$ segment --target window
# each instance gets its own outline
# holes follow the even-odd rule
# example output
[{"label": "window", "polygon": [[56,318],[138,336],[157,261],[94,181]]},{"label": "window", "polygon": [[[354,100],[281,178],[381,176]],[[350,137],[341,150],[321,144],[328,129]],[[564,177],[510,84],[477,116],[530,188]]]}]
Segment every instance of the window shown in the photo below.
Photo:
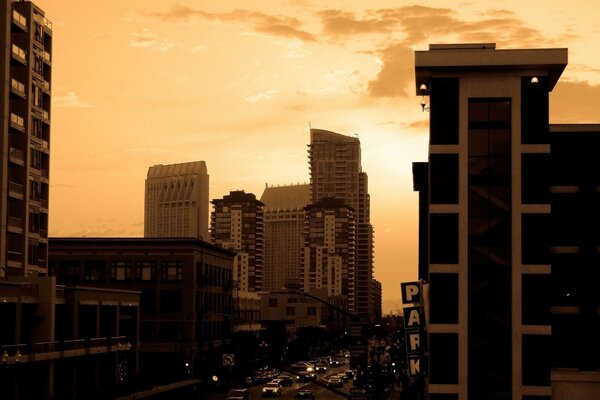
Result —
[{"label": "window", "polygon": [[163,261],[162,263],[161,276],[162,281],[181,281],[182,279],[183,265],[183,261]]},{"label": "window", "polygon": [[182,309],[182,295],[181,290],[162,290],[160,294],[160,312],[180,312]]},{"label": "window", "polygon": [[156,281],[156,261],[138,261],[136,264],[136,281]]},{"label": "window", "polygon": [[453,264],[458,263],[458,214],[452,213],[447,214],[430,214],[430,257],[431,263],[444,264]]},{"label": "window", "polygon": [[431,323],[450,324],[454,324],[458,323],[458,274],[450,273],[430,273],[430,319]]},{"label": "window", "polygon": [[458,334],[452,333],[431,333],[429,346],[430,350],[430,382],[436,384],[458,384]]},{"label": "window", "polygon": [[522,358],[523,362],[522,375],[522,379],[523,385],[532,386],[550,386],[551,382],[550,378],[551,360],[553,352],[548,350],[552,348],[551,335],[523,335],[522,339]]},{"label": "window", "polygon": [[129,281],[131,277],[131,263],[128,261],[111,261],[110,268],[110,277],[112,281]]},{"label": "window", "polygon": [[307,315],[310,316],[316,316],[316,307],[307,307]]},{"label": "window", "polygon": [[101,282],[105,281],[106,266],[105,261],[101,260],[95,260],[91,261],[85,261],[85,281]]},{"label": "window", "polygon": [[431,80],[430,93],[430,112],[431,116],[430,120],[431,144],[458,144],[458,119],[459,111],[458,107],[459,87],[459,80],[456,78],[435,78]]},{"label": "window", "polygon": [[40,171],[42,163],[41,156],[41,152],[38,150],[34,149],[30,149],[31,158],[30,165],[31,167],[36,169]]},{"label": "window", "polygon": [[80,262],[77,260],[64,260],[60,261],[59,268],[59,278],[64,282],[78,282],[80,273]]},{"label": "window", "polygon": [[142,290],[140,298],[140,312],[156,312],[156,290]]},{"label": "window", "polygon": [[430,198],[432,204],[458,204],[458,187],[459,183],[458,174],[458,154],[430,154]]},{"label": "window", "polygon": [[39,182],[31,180],[29,182],[30,188],[29,199],[35,201],[40,201],[41,187],[41,186],[40,182]]},{"label": "window", "polygon": [[277,307],[277,302],[278,304],[277,298],[269,298],[268,301],[268,306],[271,307]]},{"label": "window", "polygon": [[286,307],[286,315],[289,316],[294,316],[295,314],[295,307],[293,306],[289,306],[291,307]]}]

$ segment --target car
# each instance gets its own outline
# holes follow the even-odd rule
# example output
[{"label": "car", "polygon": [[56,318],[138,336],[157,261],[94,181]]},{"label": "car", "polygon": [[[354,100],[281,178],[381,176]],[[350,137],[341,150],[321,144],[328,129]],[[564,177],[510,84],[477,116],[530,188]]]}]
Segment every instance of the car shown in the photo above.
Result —
[{"label": "car", "polygon": [[336,376],[342,380],[343,383],[348,382],[348,376],[344,373],[339,373],[334,376]]},{"label": "car", "polygon": [[293,371],[298,372],[313,372],[314,370],[313,364],[311,364],[307,362],[298,362],[296,363],[291,365],[290,367]]},{"label": "car", "polygon": [[327,384],[330,387],[343,387],[343,381],[337,376],[333,376],[328,379]]},{"label": "car", "polygon": [[275,382],[268,382],[262,389],[262,397],[277,397],[281,396],[282,392],[282,387],[279,383]]},{"label": "car", "polygon": [[296,379],[297,382],[306,382],[313,381],[317,379],[317,374],[314,372],[303,372],[297,374]]},{"label": "car", "polygon": [[313,400],[316,398],[315,397],[314,393],[310,390],[301,390],[297,392],[296,392],[294,396],[295,399],[306,399]]},{"label": "car", "polygon": [[327,366],[325,364],[319,363],[320,364],[316,364],[315,368],[314,368],[317,373],[326,373],[327,371]]},{"label": "car", "polygon": [[331,359],[330,364],[331,367],[337,367],[342,366],[345,362],[345,360],[341,359]]},{"label": "car", "polygon": [[353,379],[356,374],[356,370],[352,369],[349,369],[344,371],[345,375],[349,378],[347,379]]},{"label": "car", "polygon": [[248,389],[244,388],[237,388],[233,389],[230,389],[227,394],[226,400],[250,400],[250,393]]},{"label": "car", "polygon": [[276,379],[277,379],[281,382],[278,382],[283,386],[287,386],[292,385],[294,380],[292,376],[285,374],[279,374]]}]

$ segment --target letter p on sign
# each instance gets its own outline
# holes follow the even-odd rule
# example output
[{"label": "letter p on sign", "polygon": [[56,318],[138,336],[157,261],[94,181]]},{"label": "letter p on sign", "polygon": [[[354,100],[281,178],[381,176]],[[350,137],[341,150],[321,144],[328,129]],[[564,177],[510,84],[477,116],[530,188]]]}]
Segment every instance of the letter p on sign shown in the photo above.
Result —
[{"label": "letter p on sign", "polygon": [[403,304],[420,303],[421,301],[420,282],[411,282],[401,283],[402,299]]}]

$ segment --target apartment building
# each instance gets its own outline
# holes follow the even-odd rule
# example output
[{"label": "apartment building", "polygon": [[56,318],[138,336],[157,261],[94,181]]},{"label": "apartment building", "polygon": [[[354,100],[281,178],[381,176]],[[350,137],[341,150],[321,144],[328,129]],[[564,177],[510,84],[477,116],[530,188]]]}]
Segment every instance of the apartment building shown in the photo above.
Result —
[{"label": "apartment building", "polygon": [[232,250],[236,253],[233,270],[234,284],[238,292],[259,292],[263,290],[264,218],[264,204],[256,199],[256,195],[242,191],[232,191],[221,199],[212,199],[213,209],[211,216],[211,237],[212,243],[223,248]]},{"label": "apartment building", "polygon": [[348,310],[359,314],[366,320],[373,319],[373,303],[371,287],[373,276],[373,228],[370,222],[370,198],[368,192],[368,175],[362,171],[360,142],[358,138],[346,136],[330,131],[319,129],[311,129],[311,140],[308,151],[310,172],[311,198],[311,203],[314,204],[325,198],[333,198],[343,200],[346,206],[353,210],[356,227],[356,248],[354,266],[354,271],[349,272],[348,289]]},{"label": "apartment building", "polygon": [[304,244],[304,233],[305,208],[310,202],[310,188],[308,184],[299,185],[267,186],[264,191],[260,200],[264,205],[264,254],[263,277],[263,290],[267,292],[281,290],[286,287],[298,289],[300,285],[300,267],[301,255]]},{"label": "apartment building", "polygon": [[209,177],[205,161],[190,162],[166,165],[156,165],[149,168],[145,185],[145,201],[144,236],[149,238],[158,237],[177,237],[194,238],[209,241],[208,225],[209,211]]},{"label": "apartment building", "polygon": [[50,136],[52,49],[52,24],[45,16],[44,12],[30,1],[4,1],[0,9],[0,41],[3,45],[0,55],[0,158],[0,276],[22,276],[43,275],[47,274]]},{"label": "apartment building", "polygon": [[429,50],[415,52],[416,90],[430,116],[429,161],[413,165],[414,187],[420,192],[419,277],[429,283],[428,322],[428,368],[425,387],[430,399],[588,399],[600,396],[599,352],[598,337],[600,296],[592,286],[599,276],[596,268],[600,240],[592,227],[598,224],[598,179],[600,168],[593,149],[599,144],[600,130],[598,125],[549,125],[549,95],[567,64],[567,48],[498,50],[493,43],[457,45],[431,45]]}]

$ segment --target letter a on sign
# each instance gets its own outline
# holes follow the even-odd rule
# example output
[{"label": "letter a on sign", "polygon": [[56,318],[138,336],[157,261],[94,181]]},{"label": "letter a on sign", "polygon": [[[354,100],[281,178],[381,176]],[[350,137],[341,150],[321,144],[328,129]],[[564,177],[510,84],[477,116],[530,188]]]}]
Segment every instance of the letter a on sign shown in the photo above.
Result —
[{"label": "letter a on sign", "polygon": [[416,329],[421,326],[421,320],[420,311],[418,307],[404,307],[404,325],[406,329],[412,329],[410,328]]},{"label": "letter a on sign", "polygon": [[420,286],[420,282],[409,282],[401,283],[402,300],[403,304],[420,303],[421,299]]}]

